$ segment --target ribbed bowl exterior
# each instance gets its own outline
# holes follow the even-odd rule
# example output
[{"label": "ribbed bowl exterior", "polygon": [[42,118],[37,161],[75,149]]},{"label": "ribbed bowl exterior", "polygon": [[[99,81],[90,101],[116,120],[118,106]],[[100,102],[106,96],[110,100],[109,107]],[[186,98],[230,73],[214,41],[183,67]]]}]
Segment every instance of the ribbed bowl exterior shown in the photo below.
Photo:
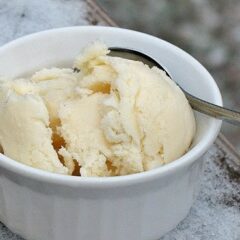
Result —
[{"label": "ribbed bowl exterior", "polygon": [[198,190],[199,180],[202,167],[202,160],[198,160],[191,165],[178,171],[167,177],[152,181],[142,184],[138,184],[116,188],[111,187],[102,189],[96,188],[83,188],[76,186],[72,187],[53,184],[47,184],[38,180],[29,179],[11,172],[1,169],[0,182],[0,220],[11,230],[29,240],[64,240],[68,239],[75,240],[124,240],[128,239],[135,240],[153,240],[157,239],[178,224],[187,214],[192,204]]}]

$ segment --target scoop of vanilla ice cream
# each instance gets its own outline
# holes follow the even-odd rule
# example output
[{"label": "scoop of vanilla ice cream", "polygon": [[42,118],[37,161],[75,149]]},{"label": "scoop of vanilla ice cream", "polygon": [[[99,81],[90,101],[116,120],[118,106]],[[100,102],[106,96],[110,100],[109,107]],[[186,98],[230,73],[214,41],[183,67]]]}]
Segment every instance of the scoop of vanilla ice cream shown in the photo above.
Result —
[{"label": "scoop of vanilla ice cream", "polygon": [[[187,151],[190,145],[195,132],[195,122],[193,113],[183,93],[179,88],[172,80],[168,78],[164,72],[156,68],[151,69],[142,63],[118,58],[107,58],[108,63],[114,68],[117,73],[117,77],[112,83],[112,91],[105,104],[108,109],[106,114],[102,119],[104,133],[109,142],[113,143],[112,149],[117,157],[120,148],[126,153],[121,161],[116,160],[113,165],[123,163],[121,175],[137,170],[129,166],[126,168],[130,159],[135,159],[133,156],[138,156],[135,161],[139,161],[139,169],[148,170],[165,163],[175,160]],[[125,138],[120,139],[116,142],[111,133],[115,131],[115,135],[126,134]],[[120,151],[120,158],[123,152]],[[121,125],[121,130],[117,126]],[[117,154],[115,151],[117,147]]]},{"label": "scoop of vanilla ice cream", "polygon": [[[75,63],[75,67],[80,68],[83,73],[79,86],[89,88],[95,91],[106,93],[106,89],[110,89],[103,102],[102,111],[102,118],[99,127],[102,131],[110,147],[112,154],[110,159],[108,159],[115,171],[114,174],[121,175],[135,173],[151,169],[174,160],[178,158],[188,150],[195,133],[195,121],[193,112],[185,96],[179,87],[162,71],[155,67],[151,69],[143,63],[115,57],[106,56],[107,53],[106,46],[96,43],[89,49],[85,50],[84,54],[79,57]],[[96,75],[100,68],[101,70],[100,78]],[[95,54],[92,53],[95,48]],[[95,86],[104,86],[104,88],[100,87]]]},{"label": "scoop of vanilla ice cream", "polygon": [[0,143],[6,156],[33,167],[57,173],[66,174],[68,173],[67,168],[62,165],[53,147],[51,138],[52,132],[49,126],[49,117],[47,109],[42,99],[37,95],[35,86],[28,80],[23,79],[0,81],[0,135]]},{"label": "scoop of vanilla ice cream", "polygon": [[70,69],[62,69],[56,68],[44,69],[36,73],[29,79],[5,80],[0,81],[0,143],[4,154],[25,164],[52,172],[85,176],[110,176],[123,175],[141,172],[157,167],[172,161],[180,157],[188,150],[195,133],[195,121],[192,109],[180,88],[162,71],[155,67],[151,68],[140,62],[108,56],[109,51],[103,43],[95,42],[84,50],[77,58],[73,66],[81,71],[77,73]]}]

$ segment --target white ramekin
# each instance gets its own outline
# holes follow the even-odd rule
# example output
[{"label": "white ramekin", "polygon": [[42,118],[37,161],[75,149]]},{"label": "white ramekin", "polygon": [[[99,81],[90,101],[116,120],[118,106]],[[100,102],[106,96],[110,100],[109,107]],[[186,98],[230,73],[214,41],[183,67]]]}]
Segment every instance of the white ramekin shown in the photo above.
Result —
[{"label": "white ramekin", "polygon": [[[197,193],[202,169],[202,161],[201,157],[213,143],[220,129],[221,121],[198,114],[196,114],[197,124],[197,132],[192,149],[179,159],[160,168],[146,172],[127,176],[103,178],[87,178],[57,175],[31,168],[8,158],[0,153],[0,220],[11,230],[27,239],[36,240],[131,240],[155,240],[176,226],[187,215]],[[14,41],[0,48],[0,74],[14,77],[25,75],[43,67],[69,65],[82,48],[90,42],[96,40],[102,40],[110,46],[126,47],[138,50],[148,54],[163,64],[168,70],[173,78],[185,89],[193,94],[218,105],[222,105],[222,99],[218,88],[214,80],[202,65],[184,51],[158,38],[146,34],[124,29],[105,27],[72,27],[50,30],[29,35]]]}]

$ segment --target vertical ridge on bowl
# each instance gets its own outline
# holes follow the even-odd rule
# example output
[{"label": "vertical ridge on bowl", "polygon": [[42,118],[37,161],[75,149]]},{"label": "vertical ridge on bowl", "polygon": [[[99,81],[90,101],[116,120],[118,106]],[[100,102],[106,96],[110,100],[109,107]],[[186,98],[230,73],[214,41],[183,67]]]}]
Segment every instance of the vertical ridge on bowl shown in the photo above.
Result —
[{"label": "vertical ridge on bowl", "polygon": [[[6,207],[6,203],[4,191],[4,185],[3,181],[0,181],[0,206],[1,206],[0,209],[0,221],[2,221],[7,218],[6,213],[7,215]],[[1,176],[1,175],[0,173],[0,178],[3,179]]]}]

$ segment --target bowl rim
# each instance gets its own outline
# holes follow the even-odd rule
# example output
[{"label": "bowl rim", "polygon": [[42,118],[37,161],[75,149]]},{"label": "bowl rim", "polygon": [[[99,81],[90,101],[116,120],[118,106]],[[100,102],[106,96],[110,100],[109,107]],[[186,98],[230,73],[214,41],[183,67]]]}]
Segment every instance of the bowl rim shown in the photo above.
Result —
[{"label": "bowl rim", "polygon": [[[0,153],[0,167],[2,167],[13,173],[21,175],[28,178],[34,179],[39,181],[68,186],[77,187],[79,186],[88,188],[91,187],[95,188],[108,187],[125,186],[145,182],[152,181],[156,179],[173,173],[192,164],[197,159],[204,154],[214,141],[219,133],[221,127],[222,121],[212,118],[210,118],[209,129],[200,142],[184,155],[172,162],[158,168],[139,173],[122,176],[106,177],[83,177],[64,175],[49,172],[31,167],[16,161]],[[0,53],[7,50],[10,48],[27,40],[37,38],[41,35],[50,33],[78,31],[113,31],[119,34],[124,33],[134,34],[140,37],[144,37],[154,41],[159,41],[166,46],[171,47],[174,51],[179,53],[183,57],[196,66],[199,70],[203,72],[208,80],[209,85],[211,89],[215,104],[222,106],[222,97],[219,88],[209,72],[201,65],[202,64],[186,52],[178,47],[166,41],[154,36],[144,33],[128,29],[104,26],[74,26],[72,27],[55,28],[34,33],[18,38],[0,47]]]}]

